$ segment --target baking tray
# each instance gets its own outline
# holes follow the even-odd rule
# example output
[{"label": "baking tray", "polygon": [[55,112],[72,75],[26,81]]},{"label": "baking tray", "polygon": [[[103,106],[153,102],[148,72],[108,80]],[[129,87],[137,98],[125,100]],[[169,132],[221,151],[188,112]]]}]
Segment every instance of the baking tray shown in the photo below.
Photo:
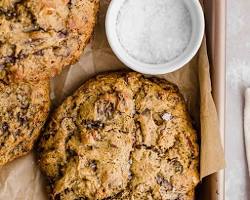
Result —
[{"label": "baking tray", "polygon": [[[225,46],[226,36],[226,0],[204,0],[204,6],[206,22],[206,33],[208,49],[209,59],[210,64],[211,68],[212,92],[215,103],[217,109],[220,126],[221,140],[224,148],[225,128],[225,54],[226,50]],[[202,200],[225,200],[225,192],[224,169],[219,172],[214,174],[207,177],[202,181],[201,188]]]},{"label": "baking tray", "polygon": [[[217,108],[220,125],[221,136],[223,147],[224,145],[224,119],[225,91],[225,16],[225,12],[226,4],[225,0],[204,0],[204,6],[206,22],[206,31],[208,50],[211,69],[211,74],[213,93],[214,100]],[[224,191],[224,171],[220,171],[203,179],[202,184],[200,184],[198,200],[225,200]],[[28,170],[33,168],[23,169],[18,167],[17,175]],[[32,190],[33,188],[23,188],[19,192],[24,192],[24,194],[28,194],[28,190]],[[42,187],[39,185],[35,187],[35,189]],[[25,199],[21,197],[18,197],[14,199]],[[27,162],[33,159],[31,157]],[[35,199],[38,197],[30,197]],[[39,178],[39,175],[34,177]],[[20,158],[19,162],[23,160]],[[6,198],[0,198],[1,199],[8,199]]]}]

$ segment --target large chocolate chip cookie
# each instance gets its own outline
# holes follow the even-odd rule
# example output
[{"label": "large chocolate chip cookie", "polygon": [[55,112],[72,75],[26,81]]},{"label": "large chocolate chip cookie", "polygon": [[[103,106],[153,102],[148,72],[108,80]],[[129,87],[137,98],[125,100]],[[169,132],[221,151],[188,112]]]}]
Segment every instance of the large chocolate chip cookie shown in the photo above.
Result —
[{"label": "large chocolate chip cookie", "polygon": [[0,166],[5,164],[10,161],[18,157],[22,156],[26,154],[32,149],[33,145],[38,137],[41,129],[47,118],[49,110],[50,103],[49,96],[49,82],[29,83],[22,83],[14,84],[16,83],[7,84],[0,81]]},{"label": "large chocolate chip cookie", "polygon": [[183,99],[176,86],[164,80],[156,79],[148,79],[137,73],[112,73],[107,75],[100,75],[88,81],[73,95],[67,98],[64,102],[52,115],[48,125],[38,144],[39,164],[43,172],[48,178],[51,199],[60,200],[73,200],[88,199],[92,200],[111,199],[129,199],[147,200],[152,199],[177,200],[191,200],[194,196],[194,189],[199,181],[198,168],[199,154],[196,133],[192,126],[190,118]]},{"label": "large chocolate chip cookie", "polygon": [[61,71],[63,67],[73,63],[78,60],[84,48],[91,37],[95,23],[99,0],[0,0],[0,79],[6,76],[12,80],[39,80],[48,78],[57,74]]}]

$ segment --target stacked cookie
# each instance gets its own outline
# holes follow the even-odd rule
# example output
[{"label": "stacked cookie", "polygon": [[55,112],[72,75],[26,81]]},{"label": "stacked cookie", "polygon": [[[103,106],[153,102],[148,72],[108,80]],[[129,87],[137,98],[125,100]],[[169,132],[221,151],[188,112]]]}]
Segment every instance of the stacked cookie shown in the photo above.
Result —
[{"label": "stacked cookie", "polygon": [[155,78],[149,79],[140,74],[132,72],[111,73],[97,76],[83,84],[74,94],[66,99],[49,117],[46,127],[41,131],[47,119],[50,108],[49,87],[49,79],[58,74],[62,69],[78,60],[92,34],[98,9],[98,0],[8,0],[0,2],[0,166],[29,152],[38,138],[36,149],[38,157],[38,163],[43,173],[47,177],[49,198],[56,200],[104,199],[129,200],[151,199],[174,200],[190,200],[194,198],[195,187],[199,181],[198,167],[199,153],[196,133],[192,126],[190,118],[184,101],[176,86],[164,80]]},{"label": "stacked cookie", "polygon": [[0,2],[0,107],[0,165],[3,165],[12,160],[25,154],[31,150],[48,115],[50,102],[49,97],[49,79],[54,76],[60,73],[63,68],[77,61],[90,38],[92,34],[96,18],[96,14],[98,9],[98,0],[4,0]]}]

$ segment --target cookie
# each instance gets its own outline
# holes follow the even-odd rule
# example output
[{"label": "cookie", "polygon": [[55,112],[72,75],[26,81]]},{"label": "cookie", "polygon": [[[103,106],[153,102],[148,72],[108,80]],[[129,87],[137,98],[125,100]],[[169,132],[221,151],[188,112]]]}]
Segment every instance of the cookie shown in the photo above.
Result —
[{"label": "cookie", "polygon": [[50,102],[49,97],[49,86],[48,82],[42,82],[34,84],[30,83],[7,84],[0,81],[0,166],[5,164],[15,159],[28,153],[32,148],[48,115]]},{"label": "cookie", "polygon": [[196,132],[193,127],[184,100],[176,86],[164,80],[154,78],[148,79],[140,74],[133,72],[129,73],[113,73],[105,75],[100,75],[83,84],[74,94],[66,99],[53,113],[46,128],[39,141],[37,149],[38,155],[38,162],[42,171],[48,178],[50,198],[56,200],[78,200],[82,199],[99,200],[103,199],[138,200],[147,199],[180,200],[191,200],[194,196],[194,190],[199,181],[198,165],[199,155]]},{"label": "cookie", "polygon": [[62,68],[75,62],[78,60],[92,34],[96,19],[96,15],[98,10],[99,0],[4,0],[0,2],[0,78],[8,77],[11,80],[40,80],[49,78],[59,73]]}]

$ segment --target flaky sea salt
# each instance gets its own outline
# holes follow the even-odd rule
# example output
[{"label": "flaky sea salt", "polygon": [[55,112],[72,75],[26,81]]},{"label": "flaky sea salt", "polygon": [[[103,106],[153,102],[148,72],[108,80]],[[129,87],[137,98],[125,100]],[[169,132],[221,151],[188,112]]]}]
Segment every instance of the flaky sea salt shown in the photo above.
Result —
[{"label": "flaky sea salt", "polygon": [[192,32],[192,23],[190,14],[184,3],[184,0],[125,0],[124,4],[121,8],[118,15],[116,31],[121,44],[123,47],[132,57],[145,63],[156,64],[160,64],[168,62],[179,56],[186,48],[190,40]]},{"label": "flaky sea salt", "polygon": [[162,119],[166,121],[170,121],[172,119],[172,115],[169,113],[165,113],[162,115]]}]

